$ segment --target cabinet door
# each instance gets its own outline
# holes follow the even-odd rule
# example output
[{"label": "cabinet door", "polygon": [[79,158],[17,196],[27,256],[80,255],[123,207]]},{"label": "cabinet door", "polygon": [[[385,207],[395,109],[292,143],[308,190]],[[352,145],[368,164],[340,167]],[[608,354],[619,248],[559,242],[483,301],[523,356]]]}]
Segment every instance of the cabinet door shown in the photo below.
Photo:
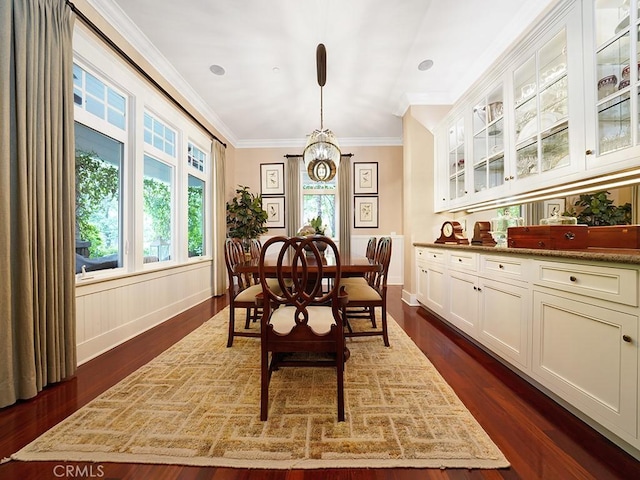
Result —
[{"label": "cabinet door", "polygon": [[473,187],[473,194],[476,199],[484,196],[493,194],[497,188],[503,186],[505,179],[505,135],[504,104],[504,93],[502,84],[499,84],[487,95],[478,100],[472,108],[472,131],[473,135],[471,156],[473,160],[473,167],[470,171],[472,178],[470,182]]},{"label": "cabinet door", "polygon": [[518,285],[480,278],[479,287],[480,297],[479,334],[479,340],[508,361],[517,365],[524,371],[528,370],[529,360],[530,298],[529,289]]},{"label": "cabinet door", "polygon": [[582,301],[533,290],[533,324],[532,373],[534,377],[557,394],[606,427],[625,438],[637,439],[638,383],[638,317],[609,309],[587,304],[585,297]]},{"label": "cabinet door", "polygon": [[465,142],[465,126],[464,117],[462,116],[449,126],[448,135],[448,165],[449,179],[448,200],[451,202],[462,199],[466,194],[465,159],[466,155]]},{"label": "cabinet door", "polygon": [[447,282],[445,270],[442,266],[429,264],[426,268],[422,278],[424,285],[424,289],[423,296],[424,300],[423,304],[436,313],[441,316],[445,316],[446,312],[446,282]]},{"label": "cabinet door", "polygon": [[585,89],[590,107],[590,114],[587,120],[587,146],[589,154],[587,158],[587,168],[594,172],[610,171],[628,165],[637,167],[638,145],[638,100],[637,89],[639,84],[638,67],[640,50],[636,47],[638,40],[638,0],[593,0],[586,3],[589,9],[585,16],[585,41],[594,54],[592,59],[593,63],[587,71]]},{"label": "cabinet door", "polygon": [[417,272],[416,279],[417,283],[416,287],[416,297],[418,302],[424,305],[426,301],[427,283],[427,274],[428,276],[427,266],[421,263],[417,263]]},{"label": "cabinet door", "polygon": [[477,336],[478,316],[478,295],[477,276],[457,271],[449,270],[449,314],[446,318],[453,324],[461,330],[475,338]]}]

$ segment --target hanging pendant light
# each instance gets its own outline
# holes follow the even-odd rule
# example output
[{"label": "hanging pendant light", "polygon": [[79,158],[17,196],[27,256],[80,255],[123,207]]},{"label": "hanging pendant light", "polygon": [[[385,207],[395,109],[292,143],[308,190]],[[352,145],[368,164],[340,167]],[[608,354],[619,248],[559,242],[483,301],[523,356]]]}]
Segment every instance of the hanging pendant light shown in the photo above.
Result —
[{"label": "hanging pendant light", "polygon": [[320,89],[320,128],[313,131],[307,141],[303,154],[303,160],[309,176],[313,181],[320,182],[328,182],[334,178],[340,161],[341,152],[335,135],[329,129],[324,129],[323,122],[323,91],[322,89],[326,82],[326,50],[324,44],[318,44],[316,52],[317,74],[317,78]]}]

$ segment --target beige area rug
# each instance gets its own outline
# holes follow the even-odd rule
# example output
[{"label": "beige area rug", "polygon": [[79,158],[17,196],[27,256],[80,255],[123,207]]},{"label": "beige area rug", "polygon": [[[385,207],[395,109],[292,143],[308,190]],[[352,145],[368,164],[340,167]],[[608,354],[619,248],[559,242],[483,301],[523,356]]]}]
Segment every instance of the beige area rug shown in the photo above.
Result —
[{"label": "beige area rug", "polygon": [[363,337],[347,340],[351,355],[346,365],[345,378],[346,422],[337,422],[335,371],[329,368],[285,368],[274,373],[271,384],[269,421],[261,422],[259,418],[260,377],[259,338],[235,338],[233,348],[226,348],[227,308],[161,355],[135,372],[12,456],[14,460],[31,461],[36,460],[144,463],[286,469],[294,468],[399,467],[442,468],[497,468],[510,466],[506,459],[425,356],[397,324],[389,317],[390,348],[384,347],[381,337]]}]

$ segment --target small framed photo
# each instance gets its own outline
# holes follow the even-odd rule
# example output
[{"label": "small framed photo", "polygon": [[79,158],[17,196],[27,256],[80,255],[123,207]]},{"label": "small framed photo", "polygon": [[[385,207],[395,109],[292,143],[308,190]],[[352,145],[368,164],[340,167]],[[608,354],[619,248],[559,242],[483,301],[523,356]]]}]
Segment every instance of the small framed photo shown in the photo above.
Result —
[{"label": "small framed photo", "polygon": [[285,228],[285,197],[264,197],[262,200],[263,204],[263,208],[267,213],[268,216],[266,224],[266,228]]},{"label": "small framed photo", "polygon": [[378,228],[378,196],[354,196],[354,228]]},{"label": "small framed photo", "polygon": [[364,163],[362,162],[354,162],[354,195],[373,194],[378,194],[378,162],[372,162]]},{"label": "small framed photo", "polygon": [[261,173],[261,195],[285,195],[284,186],[284,163],[260,163]]},{"label": "small framed photo", "polygon": [[565,199],[553,199],[551,200],[544,201],[544,218],[549,218],[556,214],[561,216],[565,210]]}]

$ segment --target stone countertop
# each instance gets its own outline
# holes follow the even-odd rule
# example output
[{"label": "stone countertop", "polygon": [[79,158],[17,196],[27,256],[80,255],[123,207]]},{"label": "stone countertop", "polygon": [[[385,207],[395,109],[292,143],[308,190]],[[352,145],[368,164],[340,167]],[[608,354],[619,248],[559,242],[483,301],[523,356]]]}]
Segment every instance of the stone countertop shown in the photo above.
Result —
[{"label": "stone countertop", "polygon": [[547,257],[561,259],[570,259],[614,263],[618,263],[640,265],[640,250],[636,249],[614,249],[590,248],[579,250],[553,250],[520,248],[479,246],[475,245],[439,244],[431,242],[414,242],[412,246],[420,247],[452,249],[456,249],[505,255],[525,255],[537,257]]}]

